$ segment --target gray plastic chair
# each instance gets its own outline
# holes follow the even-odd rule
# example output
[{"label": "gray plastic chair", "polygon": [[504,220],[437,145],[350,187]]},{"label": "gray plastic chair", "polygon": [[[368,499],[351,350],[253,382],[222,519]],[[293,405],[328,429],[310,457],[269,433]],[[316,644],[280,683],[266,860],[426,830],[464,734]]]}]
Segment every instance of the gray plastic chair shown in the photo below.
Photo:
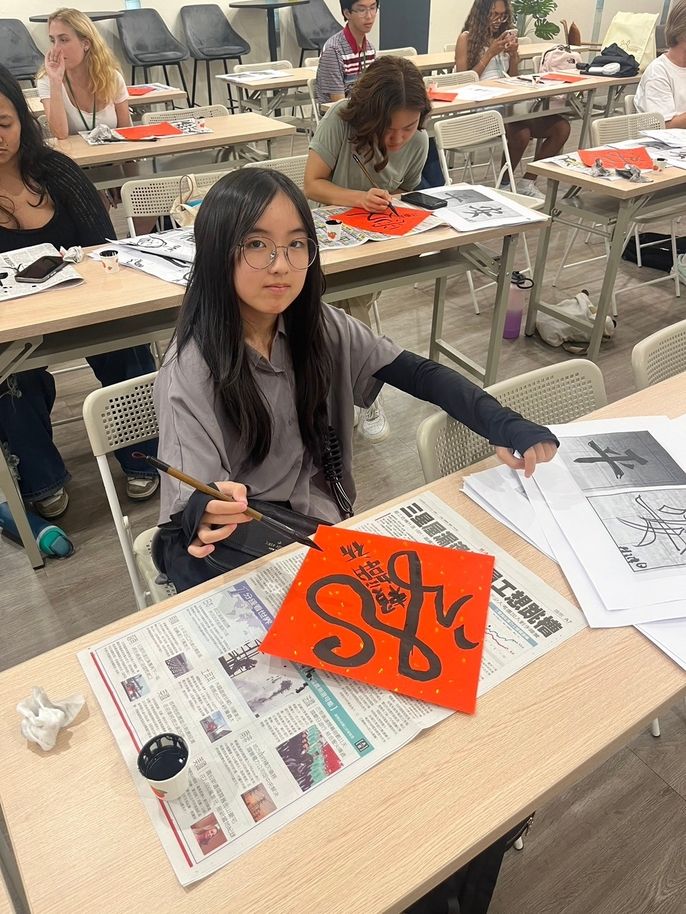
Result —
[{"label": "gray plastic chair", "polygon": [[43,61],[44,56],[37,47],[24,23],[17,19],[0,19],[0,60],[18,81],[29,81],[35,87],[36,73]]},{"label": "gray plastic chair", "polygon": [[299,66],[302,67],[306,51],[316,51],[320,54],[326,42],[332,35],[341,30],[341,25],[332,14],[323,0],[309,0],[309,3],[292,7],[291,11],[297,42],[301,50]]},{"label": "gray plastic chair", "polygon": [[136,68],[143,68],[145,82],[149,81],[149,68],[162,67],[166,81],[169,85],[168,66],[177,66],[184,92],[189,97],[181,62],[189,57],[188,49],[173,35],[158,12],[153,9],[126,10],[117,20],[117,26],[124,54],[131,67],[131,80],[134,85]]},{"label": "gray plastic chair", "polygon": [[[227,60],[235,60],[242,64],[242,55],[250,53],[251,48],[248,42],[234,30],[220,7],[215,4],[197,4],[184,6],[180,10],[180,16],[186,42],[191,56],[194,62],[193,71],[191,104],[196,105],[196,91],[198,62],[204,60],[208,94],[208,103],[212,105],[212,94],[210,65],[212,61],[222,61],[224,73],[228,73]],[[230,83],[227,83],[231,109],[233,113],[234,105]]]}]

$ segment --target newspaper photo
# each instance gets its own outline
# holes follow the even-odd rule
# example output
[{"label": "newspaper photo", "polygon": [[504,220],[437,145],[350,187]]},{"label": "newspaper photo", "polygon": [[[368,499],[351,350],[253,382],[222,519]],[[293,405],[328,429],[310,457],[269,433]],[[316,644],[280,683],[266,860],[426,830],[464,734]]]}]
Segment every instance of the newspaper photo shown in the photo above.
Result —
[{"label": "newspaper photo", "polygon": [[[346,678],[300,666],[260,652],[259,648],[304,558],[305,548],[284,557],[276,556],[262,567],[79,653],[79,658],[161,842],[181,884],[186,886],[220,869],[402,747],[421,732],[447,718],[453,712]],[[453,548],[484,552],[496,557],[479,688],[480,696],[585,627],[581,612],[493,544],[437,497],[424,493],[358,524],[356,529]],[[150,738],[165,731],[181,735],[190,748],[190,788],[178,799],[166,803],[156,799],[135,768],[139,748]]]},{"label": "newspaper photo", "polygon": [[62,268],[53,276],[41,282],[16,282],[15,275],[17,270],[26,267],[43,256],[59,256],[59,251],[51,244],[46,243],[14,250],[0,254],[0,301],[22,298],[42,292],[60,285],[77,285],[84,282],[83,278],[73,266],[69,265]]}]

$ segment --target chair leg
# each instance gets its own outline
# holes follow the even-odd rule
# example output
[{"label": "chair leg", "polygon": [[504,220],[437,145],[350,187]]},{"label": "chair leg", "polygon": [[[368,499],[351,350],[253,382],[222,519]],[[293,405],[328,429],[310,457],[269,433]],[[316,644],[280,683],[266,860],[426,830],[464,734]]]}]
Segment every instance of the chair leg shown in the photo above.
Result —
[{"label": "chair leg", "polygon": [[205,63],[206,75],[208,98],[208,104],[212,106],[212,95],[211,82],[210,61],[206,59]]},{"label": "chair leg", "polygon": [[190,103],[193,108],[196,104],[196,98],[197,76],[197,72],[198,60],[194,59],[193,73],[192,82],[192,96],[190,100]]},{"label": "chair leg", "polygon": [[168,74],[166,65],[162,66],[165,82],[168,85],[170,85],[170,82]]},{"label": "chair leg", "polygon": [[476,294],[475,288],[473,283],[472,272],[468,270],[467,275],[468,286],[469,287],[475,314],[478,315],[480,314],[480,310]]},{"label": "chair leg", "polygon": [[189,97],[188,90],[183,70],[181,63],[177,63],[176,65],[178,69],[183,90],[187,97]]},{"label": "chair leg", "polygon": [[[228,80],[226,83],[230,112],[233,114],[235,111],[235,105],[232,93],[231,83]],[[228,62],[226,58],[223,58],[222,60],[224,68],[224,73],[228,75]],[[238,60],[240,64],[240,56]]]},{"label": "chair leg", "polygon": [[680,280],[677,261],[678,255],[675,224],[673,219],[670,224],[672,254],[673,262],[673,269],[675,285],[675,291],[676,297],[680,297]]},{"label": "chair leg", "polygon": [[659,718],[655,718],[651,723],[651,733],[653,737],[659,737],[661,734],[660,727]]},{"label": "chair leg", "polygon": [[144,75],[144,80],[146,84],[149,83],[149,71],[148,67],[144,67],[143,69]]},{"label": "chair leg", "polygon": [[520,851],[523,849],[524,845],[523,839],[521,837],[517,838],[513,845],[514,849]]},{"label": "chair leg", "polygon": [[570,238],[565,247],[558,269],[552,282],[552,286],[555,287],[564,268],[572,247],[580,231],[580,227],[576,227],[570,234]]},{"label": "chair leg", "polygon": [[136,66],[132,66],[131,69],[131,85],[135,85]]},{"label": "chair leg", "polygon": [[640,241],[640,237],[638,225],[636,225],[634,229],[634,235],[636,251],[637,259],[637,266],[642,268],[642,257]]}]

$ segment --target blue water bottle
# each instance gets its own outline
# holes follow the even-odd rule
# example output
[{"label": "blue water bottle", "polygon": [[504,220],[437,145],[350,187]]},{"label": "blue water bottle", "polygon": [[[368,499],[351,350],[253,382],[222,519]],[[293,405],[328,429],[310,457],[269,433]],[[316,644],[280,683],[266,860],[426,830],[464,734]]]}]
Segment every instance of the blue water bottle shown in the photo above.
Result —
[{"label": "blue water bottle", "polygon": [[[27,512],[28,520],[38,546],[42,554],[48,557],[67,557],[73,554],[74,546],[63,530],[32,512]],[[7,503],[3,501],[0,505],[0,527],[6,536],[15,542],[21,544],[21,540],[15,523]]]}]

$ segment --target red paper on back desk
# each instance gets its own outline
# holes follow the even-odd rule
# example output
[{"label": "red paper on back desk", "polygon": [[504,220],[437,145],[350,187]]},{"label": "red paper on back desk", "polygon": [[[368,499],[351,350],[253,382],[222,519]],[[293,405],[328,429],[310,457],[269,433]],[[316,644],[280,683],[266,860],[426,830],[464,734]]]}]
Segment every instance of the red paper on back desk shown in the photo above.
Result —
[{"label": "red paper on back desk", "polygon": [[602,165],[607,168],[625,168],[629,165],[633,165],[642,170],[653,170],[653,161],[645,147],[637,147],[626,149],[606,149],[600,148],[579,150],[578,154],[582,163],[588,167],[593,167],[597,159],[600,159]]},{"label": "red paper on back desk", "polygon": [[131,86],[127,87],[127,91],[129,96],[133,97],[146,95],[150,93],[155,91],[154,87],[142,85],[143,86]]},{"label": "red paper on back desk", "polygon": [[136,140],[158,137],[170,137],[183,135],[183,131],[171,123],[165,122],[160,123],[123,128],[117,128],[116,133],[125,138],[125,139]]}]

